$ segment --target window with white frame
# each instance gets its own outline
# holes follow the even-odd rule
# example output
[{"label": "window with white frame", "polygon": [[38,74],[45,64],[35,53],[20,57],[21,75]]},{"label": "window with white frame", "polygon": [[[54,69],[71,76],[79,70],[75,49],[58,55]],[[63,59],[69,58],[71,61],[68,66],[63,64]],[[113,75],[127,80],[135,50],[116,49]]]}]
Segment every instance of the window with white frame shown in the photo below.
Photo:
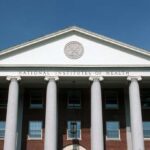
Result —
[{"label": "window with white frame", "polygon": [[68,141],[70,139],[81,139],[81,122],[79,121],[68,121],[67,126],[67,137]]},{"label": "window with white frame", "polygon": [[36,109],[43,108],[43,92],[40,90],[32,90],[34,91],[30,91],[30,108],[35,108]]},{"label": "window with white frame", "polygon": [[107,91],[109,92],[105,92],[105,108],[108,109],[118,109],[119,108],[118,97],[118,92],[112,91]]},{"label": "window with white frame", "polygon": [[0,91],[0,108],[6,108],[7,106],[7,92],[3,91]]},{"label": "window with white frame", "polygon": [[73,91],[69,91],[68,94],[68,104],[67,105],[68,109],[80,109],[81,107],[81,91],[75,90],[71,90]]},{"label": "window with white frame", "polygon": [[143,124],[143,128],[144,138],[150,138],[150,121],[144,121]]},{"label": "window with white frame", "polygon": [[42,121],[30,121],[29,124],[29,128],[28,135],[29,139],[42,139]]},{"label": "window with white frame", "polygon": [[5,121],[0,121],[0,138],[4,138],[5,132]]},{"label": "window with white frame", "polygon": [[142,91],[141,98],[141,102],[142,108],[146,109],[150,109],[150,91],[144,91],[143,93]]},{"label": "window with white frame", "polygon": [[120,137],[120,131],[119,122],[117,121],[107,121],[106,124],[106,138],[109,139],[119,139]]}]

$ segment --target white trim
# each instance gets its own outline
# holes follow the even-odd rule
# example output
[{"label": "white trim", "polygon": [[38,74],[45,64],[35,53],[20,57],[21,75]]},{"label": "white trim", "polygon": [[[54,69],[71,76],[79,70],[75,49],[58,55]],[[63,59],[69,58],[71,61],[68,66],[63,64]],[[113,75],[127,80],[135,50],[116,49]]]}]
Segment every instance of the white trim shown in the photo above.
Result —
[{"label": "white trim", "polygon": [[59,77],[57,76],[47,76],[43,79],[47,81],[52,80],[58,81],[59,79]]},{"label": "white trim", "polygon": [[73,147],[76,146],[78,147],[78,150],[86,150],[84,147],[78,144],[70,144],[72,145],[68,145],[62,148],[64,149],[61,150],[73,150]]},{"label": "white trim", "polygon": [[150,141],[150,138],[144,138],[144,141]]},{"label": "white trim", "polygon": [[105,79],[101,76],[90,76],[89,79],[91,81],[97,80],[102,81]]},{"label": "white trim", "polygon": [[141,81],[142,79],[142,77],[140,76],[129,76],[128,75],[127,80],[131,81],[133,79],[137,79],[135,80]]},{"label": "white trim", "polygon": [[120,68],[118,67],[123,68],[121,67],[126,68],[132,68],[139,67],[141,68],[146,67],[150,67],[150,64],[120,64],[122,65],[118,64],[113,64],[115,65],[109,64],[106,65],[104,64],[93,65],[89,64],[84,65],[82,64],[0,64],[0,67],[14,67],[12,68],[17,67],[21,67],[19,68],[26,67],[37,67],[35,68],[44,67],[46,68],[51,67],[55,67],[57,68],[62,67],[60,68],[64,67],[67,68],[71,67],[75,68],[76,67],[83,68],[81,67],[86,67],[90,68],[95,67],[100,67],[115,68]]},{"label": "white trim", "polygon": [[21,77],[19,76],[8,76],[7,75],[6,80],[11,81],[9,80],[16,79],[17,81],[21,80]]}]

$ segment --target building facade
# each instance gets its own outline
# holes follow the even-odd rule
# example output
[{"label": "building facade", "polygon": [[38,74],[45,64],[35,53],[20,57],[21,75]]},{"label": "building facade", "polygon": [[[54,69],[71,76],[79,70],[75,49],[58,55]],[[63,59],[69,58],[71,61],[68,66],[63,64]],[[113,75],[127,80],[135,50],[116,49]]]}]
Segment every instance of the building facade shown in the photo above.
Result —
[{"label": "building facade", "polygon": [[0,53],[0,145],[0,150],[150,150],[150,57],[150,53],[146,51],[97,34],[77,27],[71,27],[57,32],[2,51]]}]

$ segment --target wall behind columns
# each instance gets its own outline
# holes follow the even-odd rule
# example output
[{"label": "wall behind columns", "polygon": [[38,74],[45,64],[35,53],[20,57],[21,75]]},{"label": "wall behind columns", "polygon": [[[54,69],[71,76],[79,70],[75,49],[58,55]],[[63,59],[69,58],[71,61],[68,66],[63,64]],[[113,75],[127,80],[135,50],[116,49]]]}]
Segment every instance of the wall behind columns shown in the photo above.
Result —
[{"label": "wall behind columns", "polygon": [[[0,108],[0,120],[2,121],[6,121],[6,113],[7,107],[5,108]],[[5,88],[0,88],[0,92],[1,91],[5,93],[5,99],[7,102],[8,98],[8,88],[3,89]],[[0,150],[3,150],[4,140],[0,140]]]},{"label": "wall behind columns", "polygon": [[20,89],[19,97],[18,108],[18,117],[17,132],[17,150],[21,150],[21,146],[22,136],[22,128],[23,114],[23,89]]},{"label": "wall behind columns", "polygon": [[[105,146],[105,150],[127,150],[127,146],[126,133],[126,127],[125,112],[125,108],[124,95],[124,91],[122,87],[122,89],[116,88],[105,88],[107,89],[103,89],[102,94],[103,92],[103,106],[104,122],[104,130]],[[121,136],[120,140],[106,140],[106,121],[119,121],[120,123],[120,136]],[[106,91],[114,91],[118,92],[119,106],[120,106],[119,109],[105,109],[105,101],[104,96]]]},{"label": "wall behind columns", "polygon": [[126,122],[126,130],[127,142],[127,146],[128,150],[132,150],[132,143],[131,130],[130,115],[129,99],[129,97],[128,88],[127,86],[124,90],[124,94],[125,108]]}]

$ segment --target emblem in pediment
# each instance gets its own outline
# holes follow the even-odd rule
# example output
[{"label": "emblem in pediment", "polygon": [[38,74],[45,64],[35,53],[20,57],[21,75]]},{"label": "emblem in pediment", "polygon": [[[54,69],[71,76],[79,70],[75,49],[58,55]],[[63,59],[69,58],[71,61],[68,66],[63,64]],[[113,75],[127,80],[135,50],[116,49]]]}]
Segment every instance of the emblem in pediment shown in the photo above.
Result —
[{"label": "emblem in pediment", "polygon": [[64,49],[64,52],[67,57],[71,59],[77,59],[81,57],[83,55],[84,49],[81,43],[80,43],[76,41],[72,41],[68,43],[67,43]]}]

